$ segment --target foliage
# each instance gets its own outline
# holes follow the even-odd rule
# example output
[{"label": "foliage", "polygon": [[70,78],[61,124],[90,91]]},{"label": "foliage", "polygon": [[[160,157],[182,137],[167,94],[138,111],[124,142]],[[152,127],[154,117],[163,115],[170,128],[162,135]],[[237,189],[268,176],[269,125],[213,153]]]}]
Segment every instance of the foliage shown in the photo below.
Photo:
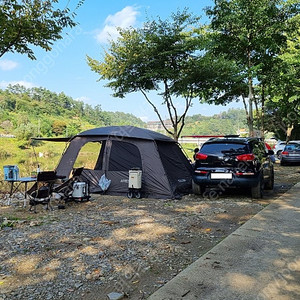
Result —
[{"label": "foliage", "polygon": [[58,0],[24,0],[20,1],[16,0],[3,0],[1,4],[0,13],[0,57],[9,52],[16,52],[25,54],[31,59],[36,59],[31,45],[43,48],[47,51],[51,50],[52,43],[62,38],[62,30],[67,27],[72,27],[76,25],[74,19],[75,13],[71,13],[68,7],[62,9],[54,8],[54,5],[58,3]]},{"label": "foliage", "polygon": [[[258,103],[259,99],[264,107],[265,96],[264,93],[265,87],[275,73],[273,67],[277,62],[278,56],[287,44],[287,37],[289,30],[289,20],[299,12],[299,1],[263,0],[254,0],[250,1],[242,0],[215,0],[215,6],[207,10],[207,15],[211,18],[212,42],[209,50],[215,55],[221,55],[238,66],[238,74],[242,75],[243,81],[248,85],[248,103],[246,103],[245,94],[245,90],[235,89],[237,96],[242,96],[247,114],[249,129],[253,135],[253,105],[255,104],[258,112]],[[261,95],[254,95],[254,81],[261,87]],[[224,94],[224,90],[220,89],[220,94]]]},{"label": "foliage", "polygon": [[287,36],[287,46],[281,50],[279,57],[280,60],[275,67],[274,75],[268,86],[268,92],[270,98],[266,105],[266,115],[267,121],[273,128],[278,137],[282,139],[300,139],[300,133],[299,127],[300,119],[300,47],[300,16],[299,14],[289,20],[289,26],[290,30]]},{"label": "foliage", "polygon": [[0,90],[0,134],[2,127],[2,132],[6,134],[15,134],[19,140],[28,140],[34,136],[71,136],[75,135],[81,131],[95,127],[114,125],[130,125],[144,127],[145,125],[140,119],[130,114],[115,112],[102,112],[100,105],[93,107],[80,101],[75,100],[63,93],[55,93],[43,88],[32,88],[28,89],[19,85],[10,86],[5,90]]},{"label": "foliage", "polygon": [[181,135],[222,135],[237,134],[239,130],[246,127],[246,120],[244,112],[242,109],[230,109],[226,112],[224,112],[210,116],[204,116],[200,114],[191,116],[187,116],[186,120],[186,124],[184,129]]},{"label": "foliage", "polygon": [[[203,51],[206,41],[203,30],[199,29],[199,19],[185,10],[172,15],[170,19],[164,20],[160,19],[146,22],[141,29],[119,29],[120,37],[115,41],[110,41],[109,49],[105,54],[104,60],[100,61],[87,57],[88,63],[92,70],[99,74],[101,80],[109,80],[107,86],[111,88],[115,97],[123,98],[127,93],[141,92],[153,109],[167,132],[177,140],[184,126],[186,114],[192,103],[192,99],[210,89],[211,85],[207,86],[207,70],[206,66],[207,60]],[[158,108],[149,97],[149,91],[155,91],[162,99],[162,104],[167,108],[168,116],[172,124],[172,130],[165,126]],[[182,99],[184,108],[180,113],[174,102],[176,98]]]}]

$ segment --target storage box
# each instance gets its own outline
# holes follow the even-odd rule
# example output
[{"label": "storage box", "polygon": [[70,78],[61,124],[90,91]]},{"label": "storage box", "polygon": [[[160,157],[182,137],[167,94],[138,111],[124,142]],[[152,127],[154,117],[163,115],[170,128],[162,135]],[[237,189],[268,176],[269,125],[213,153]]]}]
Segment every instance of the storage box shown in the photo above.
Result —
[{"label": "storage box", "polygon": [[7,165],[3,167],[4,169],[4,180],[7,181],[15,181],[19,179],[19,170],[18,166],[14,165]]},{"label": "storage box", "polygon": [[75,198],[86,198],[84,197],[88,196],[88,187],[86,182],[76,182],[73,184],[73,188],[72,197]]},{"label": "storage box", "polygon": [[142,171],[140,170],[129,170],[129,188],[140,189],[141,189],[142,183]]}]

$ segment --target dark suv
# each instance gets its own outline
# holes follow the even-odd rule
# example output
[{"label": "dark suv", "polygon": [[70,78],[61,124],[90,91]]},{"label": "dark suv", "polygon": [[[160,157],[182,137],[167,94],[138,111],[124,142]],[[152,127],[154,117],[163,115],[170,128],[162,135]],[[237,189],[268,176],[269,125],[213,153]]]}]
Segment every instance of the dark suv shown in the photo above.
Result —
[{"label": "dark suv", "polygon": [[261,139],[255,138],[227,137],[215,138],[209,140],[203,144],[200,150],[196,155],[196,159],[193,176],[193,190],[195,194],[199,194],[203,193],[206,187],[216,187],[222,190],[229,188],[247,188],[251,189],[251,194],[253,198],[261,198],[263,195],[263,189],[273,189],[274,183],[274,173],[273,164],[270,157],[275,152],[266,149],[265,144]]}]

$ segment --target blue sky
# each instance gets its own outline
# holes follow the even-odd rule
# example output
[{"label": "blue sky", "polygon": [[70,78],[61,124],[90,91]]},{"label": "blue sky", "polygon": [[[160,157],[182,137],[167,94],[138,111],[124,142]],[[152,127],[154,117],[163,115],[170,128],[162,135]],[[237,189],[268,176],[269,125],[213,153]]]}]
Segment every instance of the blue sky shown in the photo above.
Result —
[{"label": "blue sky", "polygon": [[[99,103],[104,111],[121,111],[134,114],[145,121],[158,120],[151,107],[146,102],[141,94],[130,94],[124,99],[115,98],[111,96],[112,91],[104,86],[106,81],[97,81],[100,76],[91,71],[86,62],[86,54],[100,61],[103,57],[104,49],[107,45],[107,37],[116,38],[116,27],[142,26],[147,17],[154,20],[158,16],[164,20],[179,9],[189,8],[190,12],[202,16],[202,23],[208,22],[203,9],[213,4],[213,0],[186,0],[160,1],[156,0],[146,1],[99,1],[85,0],[84,4],[78,9],[76,20],[79,24],[76,28],[65,30],[63,39],[54,43],[51,53],[37,48],[34,49],[37,60],[32,61],[25,55],[10,53],[5,54],[0,60],[0,88],[4,88],[10,83],[19,83],[27,87],[40,86],[55,92],[63,92],[75,99],[81,100],[93,106]],[[241,104],[234,103],[225,107],[201,104],[195,98],[193,106],[189,111],[189,115],[197,114],[210,115],[226,110],[232,107],[241,107]],[[151,93],[151,98],[160,108],[163,117],[167,118],[167,113],[160,104],[162,99]],[[75,6],[78,0],[70,0],[70,7]],[[61,4],[67,3],[67,0],[60,0]],[[181,107],[180,99],[176,104]]]}]

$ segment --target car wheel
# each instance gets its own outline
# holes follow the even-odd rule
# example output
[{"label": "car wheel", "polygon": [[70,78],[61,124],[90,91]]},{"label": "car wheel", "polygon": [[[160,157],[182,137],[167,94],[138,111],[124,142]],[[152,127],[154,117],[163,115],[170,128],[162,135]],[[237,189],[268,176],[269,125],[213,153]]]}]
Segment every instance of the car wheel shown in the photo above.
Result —
[{"label": "car wheel", "polygon": [[280,161],[280,165],[282,166],[286,166],[288,164],[286,162],[282,161]]},{"label": "car wheel", "polygon": [[271,173],[269,180],[266,182],[264,188],[267,190],[273,190],[274,186],[274,170],[272,170]]},{"label": "car wheel", "polygon": [[260,176],[260,179],[257,185],[257,186],[251,188],[251,194],[252,198],[257,199],[259,199],[263,197],[263,185],[264,187],[263,183],[262,176]]},{"label": "car wheel", "polygon": [[281,159],[281,156],[282,150],[279,150],[279,152],[278,150],[276,154],[278,159]]},{"label": "car wheel", "polygon": [[192,186],[193,194],[197,195],[201,195],[202,194],[202,190],[201,186],[197,184],[193,181],[192,182]]},{"label": "car wheel", "polygon": [[132,197],[133,199],[133,192],[128,192],[127,195],[127,197],[131,199]]},{"label": "car wheel", "polygon": [[135,192],[135,198],[140,199],[141,197],[141,193],[139,192]]}]

